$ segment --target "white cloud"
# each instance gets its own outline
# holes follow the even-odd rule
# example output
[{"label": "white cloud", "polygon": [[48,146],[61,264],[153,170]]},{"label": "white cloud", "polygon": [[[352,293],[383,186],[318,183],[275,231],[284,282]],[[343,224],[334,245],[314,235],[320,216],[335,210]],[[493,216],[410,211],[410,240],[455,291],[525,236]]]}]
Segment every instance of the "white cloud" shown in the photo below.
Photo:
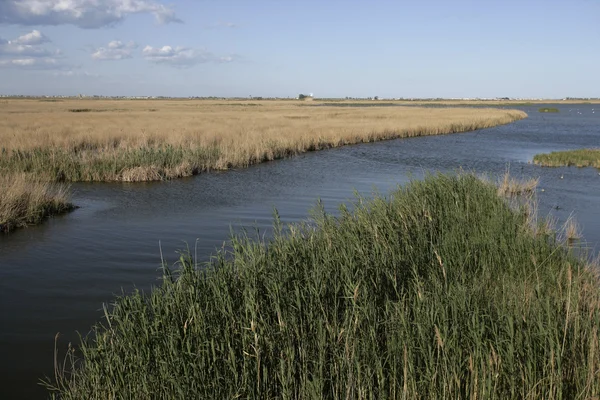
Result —
[{"label": "white cloud", "polygon": [[67,70],[63,71],[57,71],[52,74],[57,77],[89,78],[97,78],[101,77],[101,75],[84,71]]},{"label": "white cloud", "polygon": [[167,64],[175,66],[190,66],[202,62],[202,54],[193,49],[179,46],[175,47],[168,46],[164,46],[160,48],[154,48],[150,46],[146,46],[142,51],[143,56],[149,61],[159,64]]},{"label": "white cloud", "polygon": [[20,58],[16,59],[0,60],[0,67],[26,69],[60,69],[66,67],[58,59],[52,58]]},{"label": "white cloud", "polygon": [[60,52],[57,50],[53,51],[43,48],[36,46],[27,45],[23,45],[13,44],[15,43],[10,41],[5,43],[0,43],[0,57],[5,56],[37,57],[59,56]]},{"label": "white cloud", "polygon": [[40,46],[42,44],[50,41],[47,37],[37,30],[35,30],[12,40],[7,40],[0,38],[0,57],[5,56],[37,57],[60,56],[60,51],[51,51]]},{"label": "white cloud", "polygon": [[50,42],[49,38],[48,38],[38,30],[34,30],[31,32],[21,36],[12,42],[12,43],[23,45],[38,45]]},{"label": "white cloud", "polygon": [[133,14],[153,14],[158,22],[162,24],[173,22],[182,22],[176,16],[172,8],[153,0],[0,0],[0,23],[27,25],[55,25],[70,24],[89,29],[98,28],[114,24]]},{"label": "white cloud", "polygon": [[108,43],[107,47],[100,47],[94,50],[91,57],[96,60],[121,60],[125,59],[132,58],[133,50],[138,47],[136,43],[132,41],[125,43],[115,40]]},{"label": "white cloud", "polygon": [[64,66],[60,59],[62,56],[61,50],[49,50],[41,45],[50,41],[47,37],[37,30],[35,30],[12,40],[5,40],[0,38],[0,67],[5,68],[51,69],[63,68]]},{"label": "white cloud", "polygon": [[144,58],[148,61],[158,64],[162,64],[180,67],[189,67],[201,63],[218,62],[230,62],[235,60],[236,56],[216,56],[213,54],[204,50],[184,47],[179,46],[175,47],[170,46],[156,47],[157,48],[147,45],[142,51]]}]

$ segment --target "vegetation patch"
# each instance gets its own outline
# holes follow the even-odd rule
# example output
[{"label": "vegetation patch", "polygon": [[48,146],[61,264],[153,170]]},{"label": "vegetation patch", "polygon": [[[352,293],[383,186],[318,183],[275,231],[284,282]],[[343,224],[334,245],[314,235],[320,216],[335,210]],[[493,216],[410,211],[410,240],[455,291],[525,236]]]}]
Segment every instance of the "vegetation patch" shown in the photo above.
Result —
[{"label": "vegetation patch", "polygon": [[[74,113],[83,113],[92,112],[96,113],[103,112],[119,112],[128,111],[124,109],[100,109],[80,108],[73,108],[75,109],[70,109],[67,111]],[[155,111],[155,109],[150,109],[147,111]]]},{"label": "vegetation patch", "polygon": [[298,120],[303,119],[310,119],[310,116],[306,115],[287,115],[283,117],[289,119],[294,119]]},{"label": "vegetation patch", "polygon": [[559,111],[559,109],[558,108],[548,107],[542,107],[544,108],[539,108],[538,111],[542,113],[558,113]]},{"label": "vegetation patch", "polygon": [[[352,144],[397,138],[465,132],[508,123],[527,117],[522,111],[490,109],[435,109],[396,107],[339,109],[332,118],[331,109],[299,107],[296,101],[268,101],[248,103],[237,102],[136,100],[127,102],[127,109],[120,108],[124,101],[84,100],[70,100],[57,104],[12,100],[0,112],[0,174],[25,173],[34,174],[50,181],[109,181],[165,179],[187,176],[205,171],[244,167],[266,161],[287,157],[306,152]],[[160,107],[161,113],[147,112]]]},{"label": "vegetation patch", "polygon": [[358,198],[352,208],[342,207],[337,218],[317,207],[312,221],[283,228],[276,217],[273,238],[267,242],[247,235],[234,236],[228,246],[205,265],[198,265],[184,252],[175,271],[165,266],[162,284],[146,295],[140,292],[117,297],[105,310],[106,317],[78,347],[70,347],[65,359],[56,359],[56,376],[45,385],[59,399],[103,398],[320,399],[480,398],[485,399],[558,398],[597,398],[600,394],[600,295],[598,277],[549,231],[533,229],[526,209],[509,207],[507,200],[498,196],[497,187],[470,175],[449,176],[439,175],[400,188],[388,197]]},{"label": "vegetation patch", "polygon": [[216,164],[219,157],[219,149],[215,147],[205,147],[191,148],[168,146],[104,150],[91,145],[70,149],[35,149],[28,151],[16,151],[5,157],[0,157],[0,170],[29,173],[37,175],[50,182],[78,181],[152,181],[191,176],[203,171],[207,171]]},{"label": "vegetation patch", "polygon": [[0,177],[0,187],[4,191],[0,197],[0,232],[8,232],[16,228],[37,224],[48,217],[73,210],[74,206],[69,202],[68,187],[53,183],[43,182],[21,175],[16,176]]},{"label": "vegetation patch", "polygon": [[501,178],[498,183],[498,194],[505,197],[524,196],[530,196],[534,194],[539,182],[539,178],[533,178],[526,180],[519,180],[511,177],[508,170]]},{"label": "vegetation patch", "polygon": [[600,168],[600,148],[596,149],[580,149],[576,150],[552,152],[548,154],[538,154],[534,156],[533,161],[534,163],[542,166],[553,167],[567,166],[588,167],[588,166]]}]

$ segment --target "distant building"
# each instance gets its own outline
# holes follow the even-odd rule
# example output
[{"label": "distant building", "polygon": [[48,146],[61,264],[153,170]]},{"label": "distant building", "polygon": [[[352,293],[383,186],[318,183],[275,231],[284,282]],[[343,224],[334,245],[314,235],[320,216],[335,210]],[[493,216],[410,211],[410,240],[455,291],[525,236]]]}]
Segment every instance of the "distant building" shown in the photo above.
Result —
[{"label": "distant building", "polygon": [[308,95],[303,94],[299,94],[297,97],[298,100],[311,101],[315,100],[312,93]]}]

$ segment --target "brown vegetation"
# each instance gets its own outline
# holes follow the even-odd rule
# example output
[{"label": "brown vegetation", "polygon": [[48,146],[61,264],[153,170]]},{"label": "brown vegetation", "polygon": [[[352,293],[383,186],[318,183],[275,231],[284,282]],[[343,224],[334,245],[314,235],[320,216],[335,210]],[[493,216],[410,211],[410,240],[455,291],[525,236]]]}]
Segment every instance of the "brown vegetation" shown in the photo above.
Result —
[{"label": "brown vegetation", "polygon": [[69,202],[68,187],[62,184],[43,182],[31,178],[27,178],[23,175],[14,175],[12,176],[0,176],[0,187],[2,190],[0,197],[0,232],[7,232],[16,228],[39,223],[47,217],[51,215],[58,214],[73,209],[73,205]]},{"label": "brown vegetation", "polygon": [[533,195],[539,183],[539,178],[532,178],[524,180],[520,180],[512,177],[509,171],[506,171],[504,175],[500,178],[497,185],[498,189],[498,193],[500,196],[509,197],[514,196],[529,195]]},{"label": "brown vegetation", "polygon": [[236,168],[314,150],[394,138],[462,132],[504,124],[527,116],[521,111],[489,109],[390,107],[328,107],[293,101],[255,101],[251,102],[175,100],[69,100],[53,102],[42,102],[38,100],[9,100],[0,111],[0,142],[3,148],[0,157],[0,171],[15,172],[33,172],[51,181],[138,181],[164,179],[191,175],[206,170]]}]

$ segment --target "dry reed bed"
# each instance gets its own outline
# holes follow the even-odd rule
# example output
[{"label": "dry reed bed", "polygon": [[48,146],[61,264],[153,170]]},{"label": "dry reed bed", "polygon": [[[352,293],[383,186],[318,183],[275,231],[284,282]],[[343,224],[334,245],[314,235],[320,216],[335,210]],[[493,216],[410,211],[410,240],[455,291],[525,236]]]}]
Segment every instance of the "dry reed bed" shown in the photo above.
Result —
[{"label": "dry reed bed", "polygon": [[497,183],[498,191],[498,195],[503,197],[522,196],[531,196],[534,194],[539,182],[539,178],[532,178],[525,180],[516,179],[510,175],[510,171],[507,170],[499,179]]},{"label": "dry reed bed", "polygon": [[44,182],[21,175],[13,175],[11,176],[0,176],[0,188],[3,190],[0,196],[0,232],[7,232],[19,227],[30,225],[37,224],[49,216],[62,213],[73,209],[73,205],[69,201],[68,187],[62,184]]},{"label": "dry reed bed", "polygon": [[396,138],[462,132],[504,124],[527,117],[522,111],[492,109],[391,107],[345,108],[320,107],[293,101],[264,101],[260,102],[159,100],[141,101],[121,101],[69,100],[54,102],[42,102],[34,100],[16,100],[5,103],[0,110],[0,142],[2,146],[0,157],[0,172],[32,172],[52,181],[143,181],[187,176],[213,169],[221,170],[246,166],[310,151],[351,144]]}]

